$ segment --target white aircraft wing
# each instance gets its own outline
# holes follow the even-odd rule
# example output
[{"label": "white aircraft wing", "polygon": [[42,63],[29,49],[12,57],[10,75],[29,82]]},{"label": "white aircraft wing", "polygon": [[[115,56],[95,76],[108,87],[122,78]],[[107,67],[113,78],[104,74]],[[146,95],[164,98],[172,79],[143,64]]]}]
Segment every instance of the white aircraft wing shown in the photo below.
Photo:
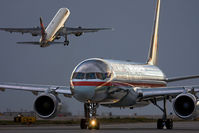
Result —
[{"label": "white aircraft wing", "polygon": [[[102,30],[111,30],[111,28],[82,28],[80,27],[76,28],[68,27],[64,27],[62,28],[58,31],[57,35],[63,36],[71,34],[77,35],[81,35],[83,33],[92,32],[96,32]],[[14,32],[19,33],[23,33],[21,34],[28,33],[32,35],[32,36],[36,36],[41,35],[41,28],[39,27],[35,27],[37,28],[0,28],[0,30],[12,33]]]},{"label": "white aircraft wing", "polygon": [[[67,34],[73,34],[77,36],[79,36],[83,33],[93,32],[97,32],[103,30],[112,30],[112,28],[88,28],[76,27],[78,28],[67,27],[65,28],[64,26],[62,29],[61,27],[59,34],[62,36],[64,36],[67,32]],[[66,33],[64,32],[66,31]]]},{"label": "white aircraft wing", "polygon": [[195,93],[199,92],[199,86],[174,86],[172,87],[168,87],[152,88],[137,88],[136,90],[138,93],[140,98],[144,100],[151,99],[158,97],[172,96],[170,97],[174,98],[178,95],[182,93]]},{"label": "white aircraft wing", "polygon": [[12,33],[14,32],[19,33],[25,34],[23,33],[29,33],[33,35],[31,36],[36,36],[41,35],[41,28],[39,27],[35,27],[37,28],[0,28],[0,30],[5,31]]},{"label": "white aircraft wing", "polygon": [[65,96],[71,97],[72,95],[72,91],[71,93],[70,87],[63,86],[49,85],[37,85],[29,84],[13,83],[0,83],[0,89],[1,91],[5,91],[6,89],[17,90],[30,91],[34,93],[32,94],[37,94],[39,92],[53,92],[59,94],[63,94]]}]

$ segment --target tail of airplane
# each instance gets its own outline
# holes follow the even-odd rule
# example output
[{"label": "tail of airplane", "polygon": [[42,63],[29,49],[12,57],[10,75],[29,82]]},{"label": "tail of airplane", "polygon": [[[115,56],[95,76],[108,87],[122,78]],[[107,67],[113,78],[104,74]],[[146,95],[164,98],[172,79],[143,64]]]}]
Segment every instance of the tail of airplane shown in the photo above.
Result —
[{"label": "tail of airplane", "polygon": [[41,36],[42,34],[41,38],[41,42],[45,40],[46,40],[46,33],[45,28],[42,21],[42,18],[40,16],[40,20],[41,32]]},{"label": "tail of airplane", "polygon": [[160,8],[160,4],[161,0],[157,0],[156,12],[154,20],[153,35],[152,33],[151,43],[148,56],[147,64],[152,65],[157,65],[158,53],[158,36],[159,22]]}]

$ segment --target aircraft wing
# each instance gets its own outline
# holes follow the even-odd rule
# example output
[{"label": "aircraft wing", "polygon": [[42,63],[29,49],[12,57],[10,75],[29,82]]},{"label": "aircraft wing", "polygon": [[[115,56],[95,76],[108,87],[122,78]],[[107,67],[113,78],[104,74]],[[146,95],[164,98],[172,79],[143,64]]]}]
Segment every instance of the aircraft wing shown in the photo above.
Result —
[{"label": "aircraft wing", "polygon": [[[60,35],[63,36],[67,34],[67,35],[70,34],[74,34],[74,35],[90,32],[96,32],[102,30],[111,30],[111,28],[82,28],[80,27],[76,28],[68,27],[64,27],[62,28],[58,31],[59,36]],[[23,33],[29,33],[33,35],[31,36],[36,36],[41,35],[41,28],[39,27],[35,27],[37,28],[0,28],[0,30],[12,33],[14,32],[19,33],[25,34]]]},{"label": "aircraft wing", "polygon": [[112,28],[85,28],[79,27],[75,28],[69,27],[65,27],[61,28],[58,32],[60,32],[58,34],[62,36],[64,36],[66,34],[70,35],[71,34],[75,34],[73,35],[79,36],[83,33],[93,32],[97,32],[103,30],[112,30]]},{"label": "aircraft wing", "polygon": [[32,94],[37,94],[39,92],[51,92],[49,93],[53,92],[59,94],[63,94],[64,96],[71,97],[72,95],[72,91],[71,93],[70,87],[63,86],[49,85],[38,85],[28,84],[12,83],[0,83],[0,89],[1,91],[5,91],[6,89],[17,90],[30,91],[34,93]]},{"label": "aircraft wing", "polygon": [[41,28],[39,27],[35,27],[37,28],[0,28],[0,30],[12,33],[14,32],[19,33],[25,34],[23,33],[29,33],[33,35],[34,36],[41,35]]},{"label": "aircraft wing", "polygon": [[173,98],[174,98],[178,95],[182,93],[195,93],[199,92],[199,86],[175,86],[177,87],[173,86],[175,87],[168,87],[152,88],[137,88],[136,90],[138,93],[140,98],[144,100],[147,100],[152,99],[157,97],[161,97],[170,96]]},{"label": "aircraft wing", "polygon": [[[180,94],[184,92],[186,93],[187,92],[195,93],[199,92],[199,86],[176,86],[172,87],[168,87],[152,88],[138,88],[136,89],[139,94],[139,96],[143,99],[150,99],[156,97],[170,96],[174,98],[175,97]],[[192,75],[188,76],[183,76],[179,77],[167,78],[164,80],[167,82],[173,82],[180,81],[184,80],[193,79],[199,78],[199,75]]]}]

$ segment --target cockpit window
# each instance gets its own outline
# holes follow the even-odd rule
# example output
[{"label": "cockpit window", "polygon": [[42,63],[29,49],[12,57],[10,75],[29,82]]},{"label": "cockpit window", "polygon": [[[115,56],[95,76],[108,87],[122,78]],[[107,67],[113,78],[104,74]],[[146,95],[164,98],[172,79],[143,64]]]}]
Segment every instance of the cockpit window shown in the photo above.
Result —
[{"label": "cockpit window", "polygon": [[86,75],[86,79],[96,79],[96,77],[95,73],[87,73]]},{"label": "cockpit window", "polygon": [[84,79],[85,73],[77,72],[79,73],[74,73],[73,75],[73,79]]},{"label": "cockpit window", "polygon": [[105,78],[105,74],[103,73],[96,73],[97,79],[99,79],[104,80]]},{"label": "cockpit window", "polygon": [[104,80],[108,78],[111,78],[111,73],[104,73],[96,72],[86,73],[80,72],[76,72],[74,73],[72,78],[75,79],[99,79]]},{"label": "cockpit window", "polygon": [[111,73],[105,73],[105,77],[107,78],[111,78]]}]

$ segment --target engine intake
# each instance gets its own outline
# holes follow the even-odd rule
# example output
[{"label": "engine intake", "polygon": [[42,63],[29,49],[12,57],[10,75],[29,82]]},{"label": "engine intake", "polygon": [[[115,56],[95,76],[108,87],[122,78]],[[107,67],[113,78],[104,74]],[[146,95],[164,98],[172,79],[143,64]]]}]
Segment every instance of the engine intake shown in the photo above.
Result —
[{"label": "engine intake", "polygon": [[185,93],[187,94],[181,94],[177,96],[173,104],[173,108],[176,115],[181,118],[184,119],[193,119],[197,117],[199,109],[199,101],[197,101],[196,97],[193,95],[189,93]]},{"label": "engine intake", "polygon": [[40,95],[39,95],[36,99],[34,103],[34,109],[36,113],[39,117],[44,118],[42,119],[54,118],[59,111],[60,111],[61,107],[61,103],[60,99],[56,96],[52,94],[42,94]]}]

